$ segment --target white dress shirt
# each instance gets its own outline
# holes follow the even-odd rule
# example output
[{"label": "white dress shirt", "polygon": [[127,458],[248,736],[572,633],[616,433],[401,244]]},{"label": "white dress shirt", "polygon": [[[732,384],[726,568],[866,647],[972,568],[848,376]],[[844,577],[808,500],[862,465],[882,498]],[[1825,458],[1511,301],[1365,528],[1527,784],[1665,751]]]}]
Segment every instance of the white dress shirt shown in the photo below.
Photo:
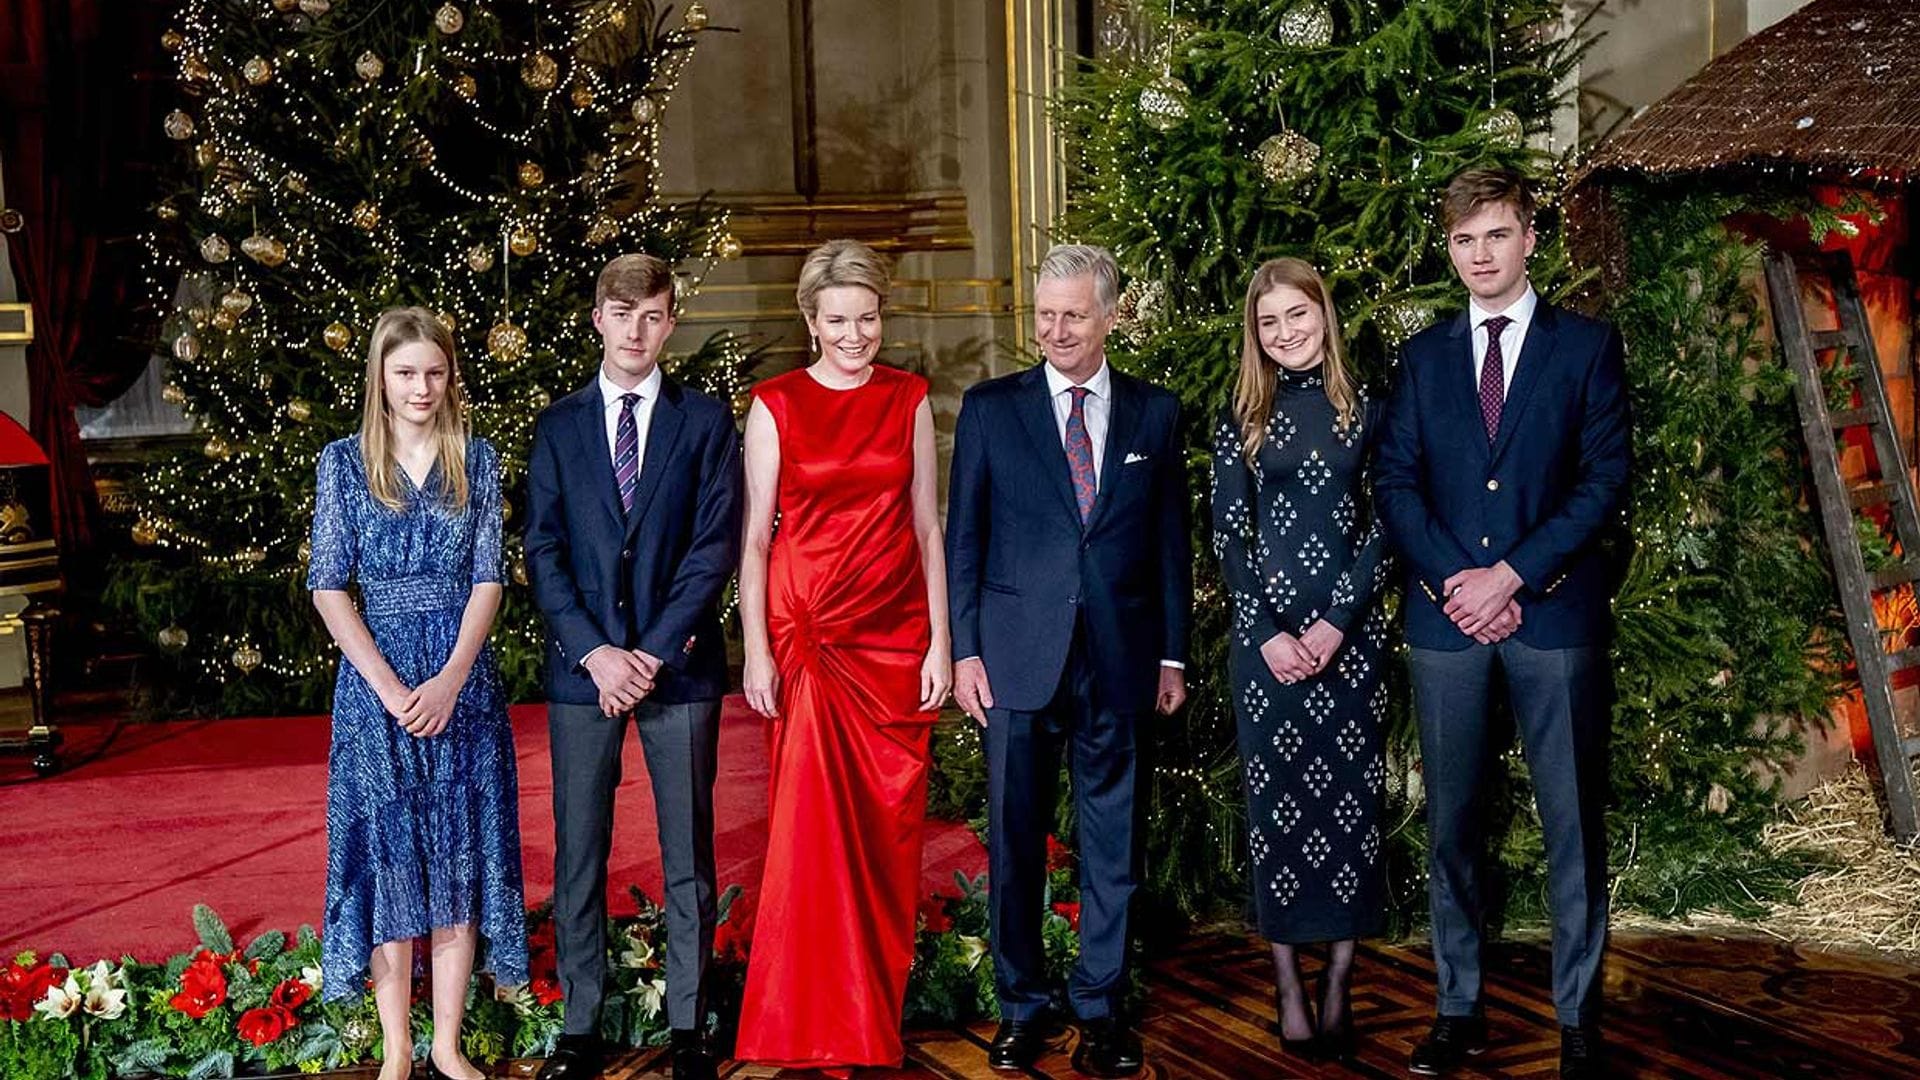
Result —
[{"label": "white dress shirt", "polygon": [[1487,319],[1502,315],[1513,321],[1502,331],[1500,342],[1503,365],[1503,395],[1510,388],[1525,337],[1538,304],[1538,296],[1529,284],[1523,295],[1503,311],[1489,311],[1470,301],[1469,309],[1471,321],[1474,386],[1479,386],[1488,345]]},{"label": "white dress shirt", "polygon": [[[636,463],[636,477],[643,468],[652,413],[663,384],[663,373],[657,365],[632,391],[640,394],[640,400],[634,404],[633,414],[638,440]],[[597,378],[603,402],[603,417],[610,462],[615,453],[622,396],[628,392],[609,379],[603,368]]]},{"label": "white dress shirt", "polygon": [[1064,447],[1068,420],[1071,412],[1073,396],[1069,391],[1077,385],[1084,386],[1089,392],[1083,404],[1083,419],[1091,443],[1096,492],[1101,481],[1111,408],[1111,371],[1104,358],[1097,371],[1082,384],[1075,384],[1049,363],[1045,365],[1045,375],[1053,407],[1057,429]]}]

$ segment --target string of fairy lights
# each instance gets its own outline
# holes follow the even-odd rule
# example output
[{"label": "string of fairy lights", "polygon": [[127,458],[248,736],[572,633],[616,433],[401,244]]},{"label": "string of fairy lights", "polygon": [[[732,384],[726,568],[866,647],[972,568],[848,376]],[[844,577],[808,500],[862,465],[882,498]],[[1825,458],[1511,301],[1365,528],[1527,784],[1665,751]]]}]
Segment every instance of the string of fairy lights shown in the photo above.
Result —
[{"label": "string of fairy lights", "polygon": [[[297,585],[304,579],[313,463],[326,439],[358,429],[366,337],[381,308],[423,302],[466,344],[461,373],[473,430],[499,446],[508,487],[521,475],[534,421],[557,387],[583,379],[598,352],[580,291],[620,242],[677,257],[681,301],[696,294],[714,260],[742,254],[721,210],[659,200],[659,124],[709,16],[697,0],[656,35],[641,23],[653,6],[639,0],[560,6],[521,0],[443,4],[431,12],[353,0],[186,0],[163,38],[185,99],[163,122],[196,167],[192,184],[156,205],[156,225],[146,235],[145,288],[169,318],[170,377],[162,396],[189,412],[206,438],[199,454],[155,465],[141,479],[133,541],[189,559],[215,583]],[[303,680],[330,671],[333,655],[279,655],[262,625],[225,626],[198,639],[173,615],[156,636],[162,647],[218,683],[257,672]],[[725,336],[715,342],[722,385],[705,387],[735,398],[744,391],[744,346]],[[496,176],[449,166],[440,146],[459,147],[458,161],[500,160]],[[511,574],[525,584],[517,538],[508,538]],[[501,627],[525,638],[530,627]]]}]

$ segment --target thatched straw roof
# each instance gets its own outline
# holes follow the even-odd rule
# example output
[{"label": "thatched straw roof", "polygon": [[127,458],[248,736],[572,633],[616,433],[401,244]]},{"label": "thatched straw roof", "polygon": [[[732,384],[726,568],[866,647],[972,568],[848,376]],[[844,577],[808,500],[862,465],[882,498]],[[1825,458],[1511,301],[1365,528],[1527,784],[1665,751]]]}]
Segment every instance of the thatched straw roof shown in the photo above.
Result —
[{"label": "thatched straw roof", "polygon": [[1892,178],[1920,171],[1920,0],[1815,0],[1800,11],[1734,47],[1601,145],[1582,169],[1583,178],[1604,172],[1678,173],[1725,167],[1787,167],[1832,176],[1847,176],[1867,169]]}]

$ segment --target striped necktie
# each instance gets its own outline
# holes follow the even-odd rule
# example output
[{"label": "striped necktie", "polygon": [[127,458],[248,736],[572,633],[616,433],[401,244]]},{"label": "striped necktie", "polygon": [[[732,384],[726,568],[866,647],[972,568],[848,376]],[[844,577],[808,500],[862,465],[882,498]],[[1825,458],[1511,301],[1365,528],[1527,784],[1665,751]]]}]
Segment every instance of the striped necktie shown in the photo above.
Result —
[{"label": "striped necktie", "polygon": [[632,511],[638,472],[638,439],[634,408],[642,397],[637,393],[630,392],[620,395],[621,410],[618,417],[614,450],[614,470],[623,513]]}]

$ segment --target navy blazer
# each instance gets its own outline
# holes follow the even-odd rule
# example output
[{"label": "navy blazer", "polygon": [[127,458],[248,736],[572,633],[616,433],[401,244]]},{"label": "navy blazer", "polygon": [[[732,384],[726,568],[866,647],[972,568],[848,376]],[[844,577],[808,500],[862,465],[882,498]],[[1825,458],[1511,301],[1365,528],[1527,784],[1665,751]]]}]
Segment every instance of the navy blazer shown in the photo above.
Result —
[{"label": "navy blazer", "polygon": [[996,708],[1039,711],[1053,699],[1063,674],[1077,624],[1083,623],[1099,696],[1106,707],[1123,713],[1150,710],[1156,697],[1161,660],[1188,660],[1192,561],[1188,522],[1188,490],[1178,402],[1173,393],[1112,370],[1111,407],[1099,487],[1089,521],[1082,525],[1043,367],[1037,367],[977,384],[966,393],[956,426],[948,499],[946,546],[953,656],[983,658]]},{"label": "navy blazer", "polygon": [[606,434],[603,402],[597,380],[551,405],[537,419],[529,466],[529,501],[525,552],[535,600],[549,626],[546,677],[550,702],[597,704],[598,690],[580,661],[599,644],[641,649],[661,659],[664,669],[648,699],[672,704],[717,699],[726,692],[728,679],[718,600],[737,565],[741,531],[743,481],[739,436],[728,407],[667,377],[654,406],[631,513],[622,513]]},{"label": "navy blazer", "polygon": [[1524,582],[1518,598],[1524,619],[1514,638],[1532,647],[1550,649],[1605,643],[1610,633],[1610,604],[1624,547],[1601,541],[1617,533],[1630,469],[1629,415],[1621,337],[1609,324],[1540,301],[1527,330],[1494,439],[1487,439],[1474,374],[1469,314],[1429,328],[1406,344],[1375,463],[1374,491],[1378,515],[1407,572],[1406,637],[1414,647],[1453,650],[1473,644],[1445,615],[1442,582],[1459,570],[1506,561]]}]

